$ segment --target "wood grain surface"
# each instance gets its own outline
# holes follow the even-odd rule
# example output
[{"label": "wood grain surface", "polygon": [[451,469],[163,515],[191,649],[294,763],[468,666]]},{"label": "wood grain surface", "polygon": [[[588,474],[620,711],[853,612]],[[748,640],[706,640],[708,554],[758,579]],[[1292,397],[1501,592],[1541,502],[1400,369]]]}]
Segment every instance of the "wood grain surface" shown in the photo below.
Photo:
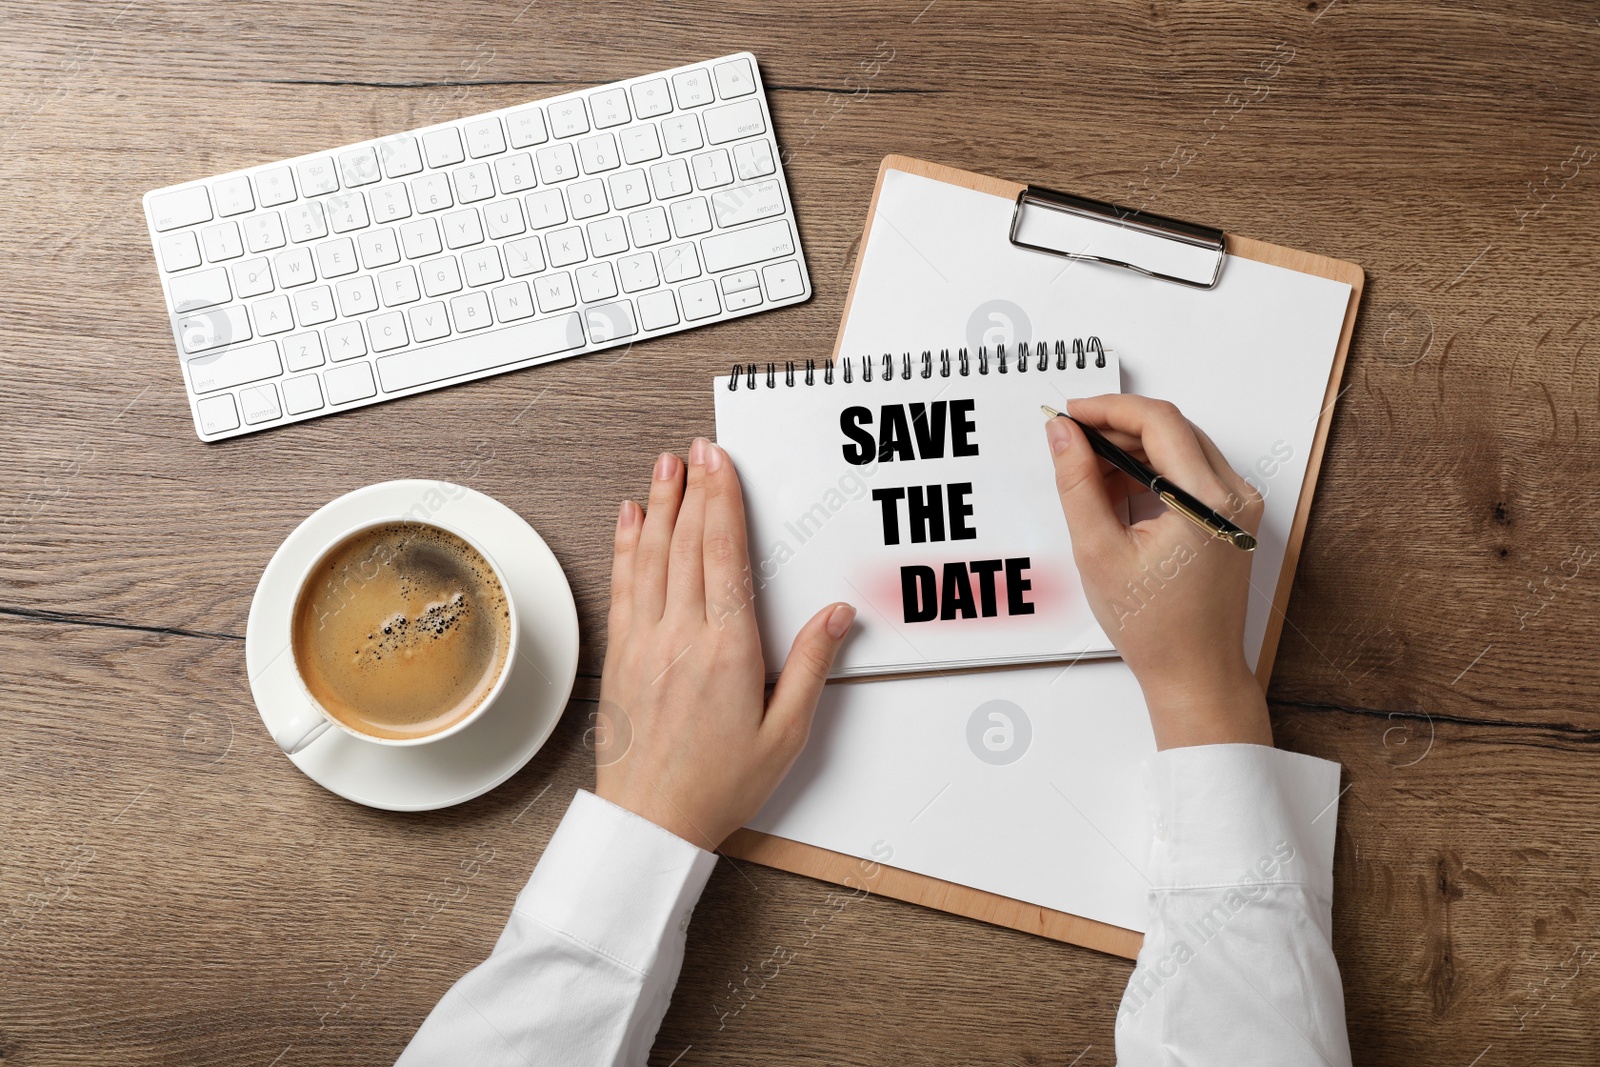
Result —
[{"label": "wood grain surface", "polygon": [[[1595,1062],[1600,1045],[1594,699],[1600,688],[1600,533],[1596,532],[1600,198],[1596,12],[1585,3],[1223,2],[698,4],[209,2],[0,4],[0,470],[0,1062],[23,1064],[374,1064],[391,1062],[444,988],[485,954],[574,789],[593,781],[581,725],[596,691],[614,501],[644,491],[651,456],[713,429],[709,378],[738,359],[826,354],[835,331],[879,159],[892,151],[1119,201],[1362,264],[1368,283],[1270,691],[1279,743],[1344,763],[1334,927],[1357,1063],[1481,1066]],[[761,59],[817,296],[807,305],[208,447],[194,439],[138,201],[148,189],[744,49]],[[585,642],[578,693],[559,732],[523,772],[478,801],[420,817],[371,812],[324,793],[278,757],[249,700],[241,638],[253,584],[274,548],[303,516],[345,490],[391,477],[452,477],[500,498],[536,525],[568,570]],[[667,1064],[1112,1064],[1114,1011],[1129,963],[871,895],[841,907],[827,884],[750,864],[721,862],[697,911],[682,979],[651,1061]],[[795,956],[764,986],[750,979],[781,945]]]}]

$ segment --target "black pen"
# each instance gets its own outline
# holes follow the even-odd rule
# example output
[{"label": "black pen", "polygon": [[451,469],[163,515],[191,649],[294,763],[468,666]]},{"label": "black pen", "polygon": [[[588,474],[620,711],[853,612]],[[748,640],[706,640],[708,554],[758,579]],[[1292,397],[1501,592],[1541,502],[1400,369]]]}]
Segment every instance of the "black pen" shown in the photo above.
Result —
[{"label": "black pen", "polygon": [[1046,416],[1068,418],[1082,430],[1095,453],[1132,479],[1158,495],[1165,504],[1208,532],[1213,537],[1226,541],[1244,551],[1253,551],[1257,545],[1256,538],[1215,511],[1105,438],[1096,428],[1063,412],[1041,405]]}]

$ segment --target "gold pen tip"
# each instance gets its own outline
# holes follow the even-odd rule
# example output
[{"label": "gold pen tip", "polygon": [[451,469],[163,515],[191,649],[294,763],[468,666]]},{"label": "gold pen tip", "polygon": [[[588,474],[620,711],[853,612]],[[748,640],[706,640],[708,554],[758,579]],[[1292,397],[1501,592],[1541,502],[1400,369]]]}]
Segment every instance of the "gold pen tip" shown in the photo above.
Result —
[{"label": "gold pen tip", "polygon": [[1062,413],[1048,406],[1041,405],[1041,409],[1043,413],[1052,418],[1060,416]]}]

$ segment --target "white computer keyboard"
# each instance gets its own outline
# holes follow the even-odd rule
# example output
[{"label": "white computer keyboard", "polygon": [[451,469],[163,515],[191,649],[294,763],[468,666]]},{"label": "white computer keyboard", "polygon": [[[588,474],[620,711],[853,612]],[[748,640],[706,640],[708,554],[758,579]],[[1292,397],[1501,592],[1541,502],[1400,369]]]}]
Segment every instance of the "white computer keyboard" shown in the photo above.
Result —
[{"label": "white computer keyboard", "polygon": [[811,288],[755,56],[740,54],[147,193],[144,204],[197,432],[208,442],[807,300]]}]

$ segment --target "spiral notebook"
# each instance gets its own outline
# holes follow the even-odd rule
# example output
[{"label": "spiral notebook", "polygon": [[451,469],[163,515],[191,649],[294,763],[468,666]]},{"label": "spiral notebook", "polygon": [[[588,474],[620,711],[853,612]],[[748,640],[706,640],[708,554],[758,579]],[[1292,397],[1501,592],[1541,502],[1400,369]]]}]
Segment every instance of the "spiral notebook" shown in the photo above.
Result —
[{"label": "spiral notebook", "polygon": [[[741,475],[749,526],[754,603],[768,669],[780,670],[795,632],[820,608],[833,601],[852,602],[858,609],[857,629],[834,663],[834,678],[1115,654],[1084,598],[1057,496],[1041,404],[1064,408],[1066,399],[1119,391],[1118,363],[1097,338],[854,356],[835,363],[745,365],[716,382],[716,432]],[[742,610],[740,591],[732,591],[719,610]]]}]

